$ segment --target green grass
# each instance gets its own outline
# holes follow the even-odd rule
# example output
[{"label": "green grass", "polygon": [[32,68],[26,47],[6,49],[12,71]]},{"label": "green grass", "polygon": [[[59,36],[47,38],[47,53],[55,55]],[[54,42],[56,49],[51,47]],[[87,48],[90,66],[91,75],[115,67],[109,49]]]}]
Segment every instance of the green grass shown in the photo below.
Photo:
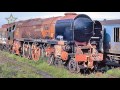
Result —
[{"label": "green grass", "polygon": [[[48,73],[49,74],[55,78],[120,78],[120,69],[118,68],[110,70],[109,69],[106,73],[102,74],[101,73],[93,74],[93,73],[89,75],[81,75],[80,73],[78,74],[70,73],[67,69],[55,67],[56,66],[49,66],[44,60],[40,60],[36,62],[32,60],[29,60],[23,57],[15,56],[17,55],[10,54],[6,52],[2,52],[5,56],[13,59],[19,62],[21,62],[25,64],[33,66],[38,69]],[[32,72],[33,71],[28,69],[30,68],[24,68],[24,71],[26,71],[24,74],[22,70],[16,71],[7,69],[6,65],[5,67],[4,65],[3,71],[6,71],[2,74],[6,74],[4,75],[6,76],[11,73],[15,73],[16,74],[12,76],[15,77],[22,77],[29,78],[33,77],[38,78],[36,77],[40,78],[39,77],[41,78],[43,76],[40,76]]]},{"label": "green grass", "polygon": [[5,52],[6,55],[7,53],[7,56],[14,59],[15,60],[20,61],[18,62],[23,62],[35,67],[38,68],[38,69],[48,73],[54,77],[57,78],[79,78],[80,76],[80,74],[75,74],[71,73],[67,70],[63,68],[59,68],[54,66],[49,66],[44,60],[40,60],[36,62],[32,60],[29,60],[25,58],[21,57],[11,54]]},{"label": "green grass", "polygon": [[113,78],[111,77],[116,78],[120,78],[120,68],[116,68],[116,69],[109,70],[106,74],[108,74],[108,77]]},{"label": "green grass", "polygon": [[[9,64],[3,64],[5,65],[1,65],[0,68],[1,68],[0,71],[0,78],[41,78],[42,76],[36,74],[29,69],[24,67],[19,70],[17,70],[10,68]],[[23,70],[23,68],[24,68],[24,69]]]},{"label": "green grass", "polygon": [[18,61],[16,62],[8,62],[10,61],[7,62],[7,60],[8,60],[11,58],[8,58],[10,54],[5,52],[1,52],[0,50],[1,56],[0,54],[0,58],[4,59],[2,60],[7,59],[6,62],[5,62],[1,64],[1,61],[0,64],[0,78],[41,78],[43,77],[35,72],[37,71],[32,70],[29,66],[25,65],[23,65],[19,62]]}]

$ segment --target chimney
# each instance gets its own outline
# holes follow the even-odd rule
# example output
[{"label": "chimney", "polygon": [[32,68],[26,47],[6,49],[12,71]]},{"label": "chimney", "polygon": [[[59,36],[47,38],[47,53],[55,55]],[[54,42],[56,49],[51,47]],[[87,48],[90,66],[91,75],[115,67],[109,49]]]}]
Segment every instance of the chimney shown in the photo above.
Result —
[{"label": "chimney", "polygon": [[105,18],[103,21],[107,21]]},{"label": "chimney", "polygon": [[66,16],[67,15],[78,15],[75,13],[65,13],[64,15]]}]

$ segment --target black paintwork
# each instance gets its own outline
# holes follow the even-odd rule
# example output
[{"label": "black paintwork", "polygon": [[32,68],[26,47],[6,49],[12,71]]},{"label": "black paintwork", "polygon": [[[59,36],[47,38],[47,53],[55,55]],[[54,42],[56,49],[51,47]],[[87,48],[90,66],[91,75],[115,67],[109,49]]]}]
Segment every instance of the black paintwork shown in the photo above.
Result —
[{"label": "black paintwork", "polygon": [[91,40],[90,39],[93,35],[93,23],[91,19],[83,17],[79,17],[75,19],[74,22],[74,40],[79,42],[83,42]]},{"label": "black paintwork", "polygon": [[101,34],[102,29],[102,25],[99,21],[95,21],[94,27],[94,31],[95,35],[93,36],[98,37],[102,38],[102,32]]},{"label": "black paintwork", "polygon": [[97,37],[97,39],[93,38],[91,39],[91,43],[95,42],[96,43],[96,47],[97,51],[102,52],[103,52],[103,44],[102,46],[103,42],[103,35],[101,31],[102,31],[102,25],[99,21],[95,20],[94,23],[95,21],[94,26],[94,36],[92,37]]},{"label": "black paintwork", "polygon": [[8,40],[13,40],[14,38],[14,30],[13,32],[12,27],[9,27],[7,33],[8,31]]},{"label": "black paintwork", "polygon": [[65,19],[67,20],[59,20],[56,22],[55,31],[55,39],[58,35],[62,35],[64,40],[70,41],[73,40],[73,34],[72,36],[73,33],[72,28],[72,24],[74,20],[70,19]]},{"label": "black paintwork", "polygon": [[79,15],[81,16],[78,16],[74,19],[59,20],[56,22],[55,29],[55,39],[58,35],[62,35],[64,40],[71,41],[85,42],[90,40],[90,39],[93,35],[93,22],[88,16],[84,15]]}]

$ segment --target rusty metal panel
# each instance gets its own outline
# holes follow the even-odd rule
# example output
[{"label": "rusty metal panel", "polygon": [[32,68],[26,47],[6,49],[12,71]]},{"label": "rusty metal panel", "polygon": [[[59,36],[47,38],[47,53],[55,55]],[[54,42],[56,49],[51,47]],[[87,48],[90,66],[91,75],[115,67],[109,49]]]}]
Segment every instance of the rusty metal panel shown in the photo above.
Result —
[{"label": "rusty metal panel", "polygon": [[75,13],[67,13],[63,14],[66,15],[62,17],[61,20],[66,19],[73,19],[78,15]]},{"label": "rusty metal panel", "polygon": [[[53,22],[54,24],[58,17],[52,17],[54,18],[49,18],[43,19],[39,18],[26,20],[24,21],[20,21],[16,23],[17,28],[19,28],[19,32],[20,33],[18,34],[21,34],[21,38],[32,38],[35,39],[44,38],[48,36],[53,37],[53,34],[50,33],[53,32],[54,29]],[[47,30],[45,29],[45,25],[49,26]],[[18,37],[18,35],[15,34],[15,37],[18,38],[19,38],[20,38],[20,36],[20,35],[19,35],[19,37]],[[14,32],[16,33],[16,31]]]}]

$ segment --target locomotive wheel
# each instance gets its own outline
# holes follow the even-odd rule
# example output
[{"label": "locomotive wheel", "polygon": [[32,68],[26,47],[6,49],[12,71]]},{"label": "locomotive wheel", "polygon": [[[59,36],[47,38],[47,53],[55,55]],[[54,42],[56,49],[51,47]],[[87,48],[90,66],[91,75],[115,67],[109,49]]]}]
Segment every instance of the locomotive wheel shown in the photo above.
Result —
[{"label": "locomotive wheel", "polygon": [[68,66],[69,70],[71,73],[75,73],[77,68],[77,64],[76,64],[75,60],[71,59],[69,62]]},{"label": "locomotive wheel", "polygon": [[24,53],[25,51],[24,56],[24,57],[29,59],[29,46],[27,44],[25,47]]},{"label": "locomotive wheel", "polygon": [[98,64],[98,62],[96,62],[92,71],[94,72],[92,73],[95,73],[99,71],[103,71],[102,70]]},{"label": "locomotive wheel", "polygon": [[36,60],[39,60],[40,58],[40,53],[41,49],[38,47],[37,46],[36,58]]},{"label": "locomotive wheel", "polygon": [[83,69],[83,73],[85,76],[88,70],[88,68],[84,68],[86,69]]},{"label": "locomotive wheel", "polygon": [[80,68],[78,64],[78,61],[77,64],[76,73],[79,73],[80,72]]},{"label": "locomotive wheel", "polygon": [[54,63],[54,56],[52,55],[53,56],[49,56],[47,61],[48,65],[53,65]]},{"label": "locomotive wheel", "polygon": [[45,52],[44,48],[41,48],[41,56],[43,59],[46,55],[45,56]]},{"label": "locomotive wheel", "polygon": [[13,51],[10,53],[15,54],[15,50],[11,50]]},{"label": "locomotive wheel", "polygon": [[8,45],[5,45],[3,49],[3,51],[9,52],[9,48]]},{"label": "locomotive wheel", "polygon": [[12,55],[12,46],[9,46],[8,52],[9,51]]},{"label": "locomotive wheel", "polygon": [[38,61],[40,57],[40,48],[36,46],[35,46],[32,51],[32,58],[34,61]]},{"label": "locomotive wheel", "polygon": [[19,52],[20,50],[20,55],[22,58],[23,52],[23,47],[20,47]]},{"label": "locomotive wheel", "polygon": [[32,47],[32,58],[34,61],[35,54],[34,56],[35,52],[35,45],[33,43],[31,49]]},{"label": "locomotive wheel", "polygon": [[4,45],[0,45],[0,50],[4,51],[2,50],[4,50]]},{"label": "locomotive wheel", "polygon": [[54,60],[54,65],[57,67],[61,67],[62,65],[62,60],[57,58],[57,59]]},{"label": "locomotive wheel", "polygon": [[104,72],[105,68],[102,67],[106,67],[102,64],[97,62],[94,64],[94,67],[92,71],[93,73],[100,72]]},{"label": "locomotive wheel", "polygon": [[33,56],[33,60],[38,61],[40,56],[40,49],[38,49],[36,48]]}]

